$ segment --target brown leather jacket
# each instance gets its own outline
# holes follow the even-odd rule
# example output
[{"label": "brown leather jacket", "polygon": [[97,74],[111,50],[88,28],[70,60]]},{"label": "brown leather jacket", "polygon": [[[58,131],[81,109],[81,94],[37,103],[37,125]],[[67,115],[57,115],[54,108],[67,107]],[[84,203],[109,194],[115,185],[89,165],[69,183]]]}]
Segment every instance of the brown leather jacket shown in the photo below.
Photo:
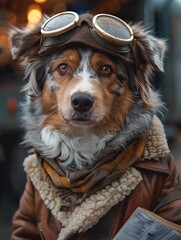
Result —
[{"label": "brown leather jacket", "polygon": [[[71,239],[72,240],[111,240],[138,206],[153,211],[162,198],[179,185],[179,177],[176,171],[175,161],[169,151],[163,131],[159,129],[162,128],[158,123],[154,131],[150,132],[150,136],[142,160],[135,163],[125,176],[119,181],[106,188],[98,194],[90,197],[71,215],[62,215],[59,210],[60,202],[49,185],[42,179],[41,174],[40,167],[35,155],[29,156],[25,161],[24,166],[28,176],[25,190],[23,196],[21,197],[19,210],[15,214],[13,220],[13,232],[10,240],[18,240],[27,239],[36,240],[40,239],[53,240]],[[156,213],[162,217],[170,221],[181,225],[181,196],[180,199],[172,201],[158,209]],[[130,189],[125,190],[125,184],[129,185]],[[108,191],[110,195],[106,195]]]}]

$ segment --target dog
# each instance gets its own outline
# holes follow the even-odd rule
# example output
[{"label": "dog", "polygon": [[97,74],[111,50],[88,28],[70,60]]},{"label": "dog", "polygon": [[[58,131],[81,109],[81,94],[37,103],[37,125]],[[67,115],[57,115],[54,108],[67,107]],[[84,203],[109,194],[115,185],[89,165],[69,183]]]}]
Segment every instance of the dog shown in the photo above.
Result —
[{"label": "dog", "polygon": [[[25,131],[24,143],[34,149],[41,163],[44,158],[60,176],[62,171],[70,170],[68,177],[69,182],[71,173],[80,173],[90,172],[98,166],[104,158],[123,152],[137,139],[144,136],[144,143],[147,142],[149,133],[156,115],[161,111],[163,104],[158,93],[150,83],[155,71],[163,71],[163,64],[166,48],[166,42],[152,35],[139,24],[131,25],[135,40],[129,52],[119,54],[116,50],[109,50],[97,42],[94,46],[92,40],[84,40],[85,36],[79,33],[79,39],[72,38],[67,40],[68,44],[57,43],[43,51],[42,43],[46,37],[42,37],[41,30],[42,24],[49,18],[46,17],[32,29],[23,29],[13,28],[10,34],[12,54],[13,58],[19,60],[25,72],[26,83],[23,89],[25,96],[25,101],[23,105],[23,124]],[[72,232],[85,232],[99,221],[103,214],[100,218],[85,226],[79,226],[79,230],[69,230],[66,236],[59,234],[59,239],[65,239]],[[51,180],[56,185],[51,173],[44,165],[44,170]],[[83,14],[82,26],[86,25],[84,19],[91,18],[89,14]],[[165,155],[169,152],[165,138]],[[111,183],[112,179],[105,183],[102,188]],[[101,189],[89,193],[88,197]],[[50,36],[50,41],[54,41],[54,37]],[[91,190],[96,186],[91,184]],[[158,203],[160,198],[153,202]],[[49,206],[53,213],[54,208]],[[61,171],[56,170],[61,166]],[[63,227],[68,224],[63,222]],[[53,160],[56,159],[56,167]],[[160,124],[158,128],[162,128]],[[135,159],[130,165],[134,163]]]},{"label": "dog", "polygon": [[158,93],[152,90],[149,78],[151,76],[154,69],[163,71],[163,60],[165,49],[165,42],[157,39],[150,35],[139,26],[132,26],[136,38],[140,56],[143,60],[135,74],[133,67],[121,60],[109,55],[86,46],[66,49],[62,50],[42,59],[38,56],[37,43],[41,39],[39,26],[32,30],[21,32],[17,31],[13,37],[12,50],[14,58],[18,57],[22,58],[22,65],[26,73],[26,78],[28,82],[24,89],[27,94],[27,98],[24,109],[24,124],[27,131],[24,142],[42,152],[42,154],[50,158],[54,158],[59,156],[66,166],[71,164],[75,159],[75,164],[78,169],[84,168],[85,164],[91,167],[95,164],[97,156],[105,147],[106,143],[113,138],[121,128],[122,134],[119,148],[123,147],[134,138],[139,135],[144,131],[148,129],[152,116],[160,110],[161,103]]}]

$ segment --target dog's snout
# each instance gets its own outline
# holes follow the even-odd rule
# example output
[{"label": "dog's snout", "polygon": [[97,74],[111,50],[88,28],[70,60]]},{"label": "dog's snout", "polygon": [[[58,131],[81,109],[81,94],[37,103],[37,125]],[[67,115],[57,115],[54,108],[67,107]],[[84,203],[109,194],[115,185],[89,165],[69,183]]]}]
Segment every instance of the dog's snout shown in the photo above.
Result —
[{"label": "dog's snout", "polygon": [[77,92],[72,95],[71,101],[72,107],[73,107],[75,111],[81,112],[85,112],[89,111],[92,107],[94,102],[94,100],[92,96],[90,94],[81,92]]}]

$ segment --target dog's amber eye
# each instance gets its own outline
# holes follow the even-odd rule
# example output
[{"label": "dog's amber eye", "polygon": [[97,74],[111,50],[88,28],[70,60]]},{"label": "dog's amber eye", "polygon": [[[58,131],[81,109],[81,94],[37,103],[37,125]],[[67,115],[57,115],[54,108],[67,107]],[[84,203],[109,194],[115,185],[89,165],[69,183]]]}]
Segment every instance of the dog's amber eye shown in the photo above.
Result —
[{"label": "dog's amber eye", "polygon": [[100,71],[101,75],[105,77],[109,77],[111,75],[112,71],[111,67],[109,65],[105,65],[101,67]]},{"label": "dog's amber eye", "polygon": [[58,68],[59,73],[62,75],[66,74],[68,70],[68,65],[64,63],[63,63],[59,65]]}]

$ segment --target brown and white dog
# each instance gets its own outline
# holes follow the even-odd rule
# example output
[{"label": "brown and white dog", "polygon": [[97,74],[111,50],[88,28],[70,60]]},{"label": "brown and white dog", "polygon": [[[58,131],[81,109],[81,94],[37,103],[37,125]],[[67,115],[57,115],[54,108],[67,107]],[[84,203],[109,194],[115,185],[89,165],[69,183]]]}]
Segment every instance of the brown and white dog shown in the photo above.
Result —
[{"label": "brown and white dog", "polygon": [[[151,81],[154,71],[163,71],[163,62],[166,46],[165,41],[153,36],[140,25],[131,26],[134,37],[133,43],[129,44],[129,51],[118,52],[120,46],[100,40],[95,36],[92,30],[92,15],[83,14],[75,28],[63,34],[48,37],[41,34],[41,26],[47,17],[32,29],[24,29],[12,28],[10,37],[13,58],[19,60],[25,72],[26,85],[24,86],[25,100],[22,107],[24,115],[22,121],[25,131],[24,143],[34,149],[36,153],[27,157],[24,162],[24,167],[28,177],[26,187],[20,202],[20,206],[13,220],[14,229],[12,239],[38,239],[43,233],[45,239],[112,239],[136,208],[140,206],[153,211],[162,198],[175,187],[179,185],[174,162],[169,150],[162,124],[155,116],[163,106],[158,94],[151,85]],[[180,202],[174,204],[157,214],[171,221],[176,222],[180,219],[178,214]],[[84,234],[77,238],[70,238],[75,234]],[[86,237],[88,228],[92,230]]]},{"label": "brown and white dog", "polygon": [[161,104],[158,94],[151,88],[150,79],[154,70],[163,71],[163,60],[165,49],[165,42],[152,36],[139,25],[132,26],[139,54],[139,64],[129,63],[129,56],[122,59],[81,43],[70,44],[42,57],[38,54],[41,38],[40,28],[42,23],[41,23],[33,29],[27,30],[13,29],[11,33],[12,51],[14,59],[19,59],[25,71],[25,79],[28,81],[24,89],[27,98],[23,104],[24,114],[23,123],[26,130],[25,143],[31,146],[45,156],[49,158],[59,157],[65,166],[73,165],[76,169],[89,168],[95,165],[99,161],[99,157],[104,151],[108,144],[110,149],[121,149],[134,139],[141,135],[149,129],[153,116],[159,111]]}]

